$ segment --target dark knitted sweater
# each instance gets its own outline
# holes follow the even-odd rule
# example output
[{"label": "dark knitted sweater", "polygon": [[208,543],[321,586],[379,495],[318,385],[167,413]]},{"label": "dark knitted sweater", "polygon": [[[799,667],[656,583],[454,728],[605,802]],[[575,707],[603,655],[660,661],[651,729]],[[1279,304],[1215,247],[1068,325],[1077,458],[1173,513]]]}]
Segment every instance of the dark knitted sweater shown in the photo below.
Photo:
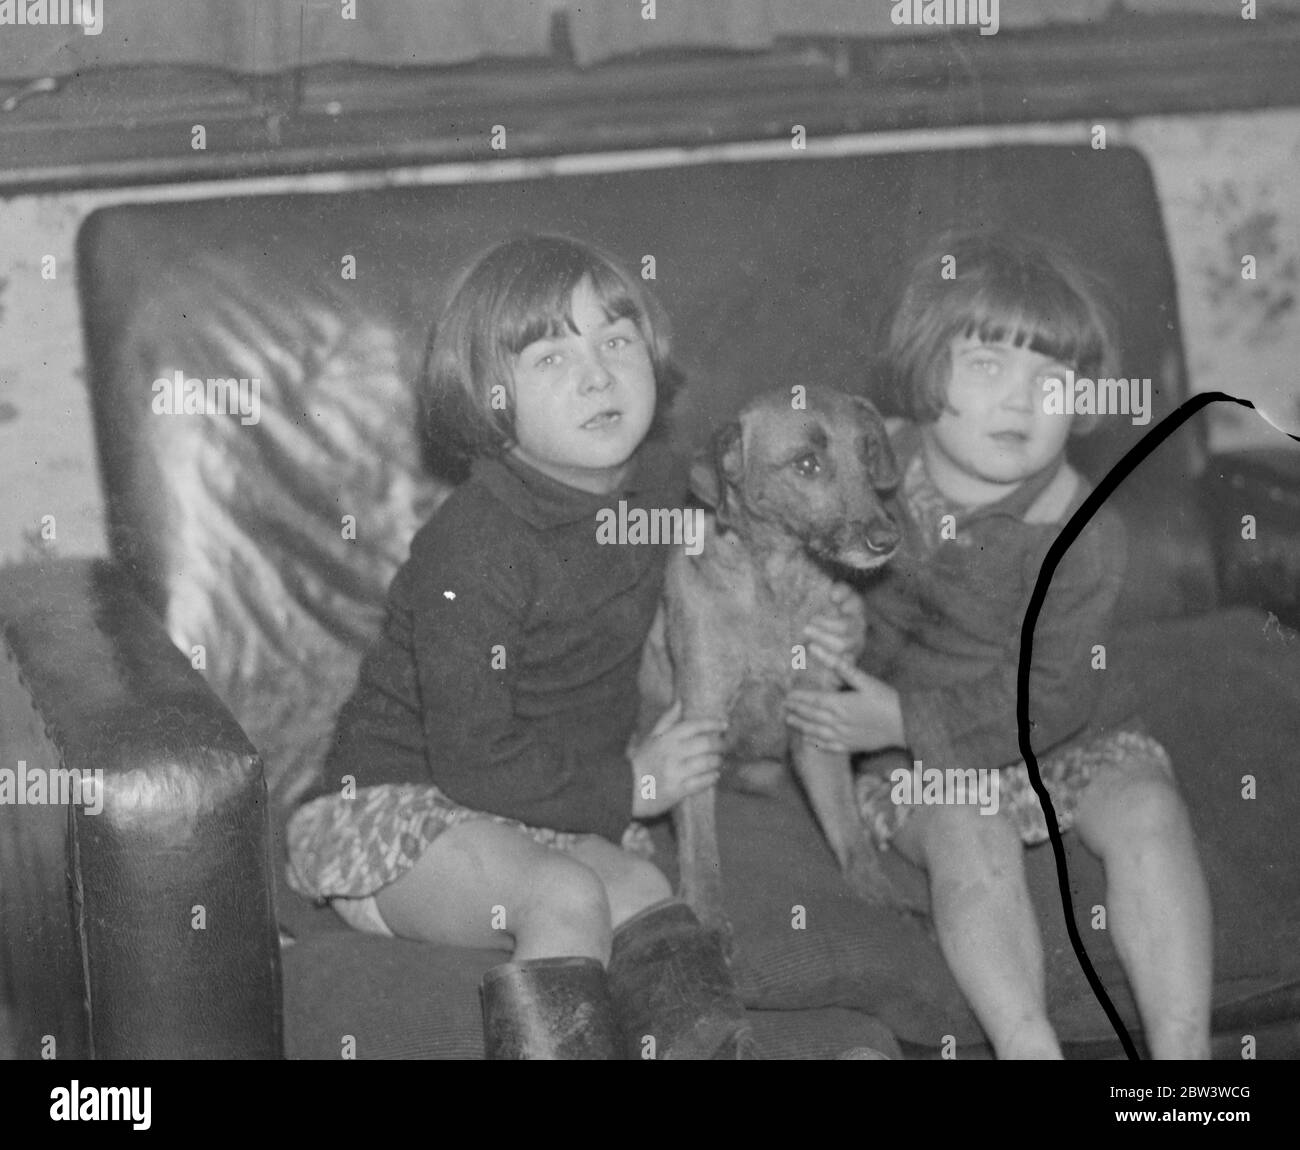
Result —
[{"label": "dark knitted sweater", "polygon": [[349,773],[358,785],[431,782],[464,806],[563,831],[595,833],[617,842],[631,819],[634,778],[625,751],[637,717],[640,652],[659,602],[668,550],[662,545],[602,545],[597,542],[597,512],[627,499],[629,507],[681,507],[685,498],[685,468],[659,444],[646,443],[622,492],[599,496],[570,488],[509,457],[477,460],[469,477],[412,540],[410,556],[390,586],[385,627],[363,662],[357,689],[341,713],[323,784],[333,791]]},{"label": "dark knitted sweater", "polygon": [[[1016,693],[1021,629],[1040,568],[1052,543],[1091,490],[1086,480],[1061,466],[1029,479],[1002,500],[971,510],[949,505],[929,480],[920,456],[920,435],[915,425],[906,425],[893,440],[905,476],[898,502],[908,530],[901,554],[867,590],[869,625],[863,668],[898,689],[908,749],[928,767],[997,768],[1021,760],[1016,719]],[[1029,696],[1031,743],[1036,756],[1081,736],[1115,728],[1130,721],[1132,694],[1122,668],[1093,669],[1093,647],[1108,643],[1110,616],[1121,587],[1127,559],[1125,532],[1120,515],[1104,506],[1089,522],[1057,567],[1035,629]],[[1026,514],[1041,496],[1050,508],[1050,522],[1025,522]],[[955,538],[944,538],[942,515],[955,516]]]}]

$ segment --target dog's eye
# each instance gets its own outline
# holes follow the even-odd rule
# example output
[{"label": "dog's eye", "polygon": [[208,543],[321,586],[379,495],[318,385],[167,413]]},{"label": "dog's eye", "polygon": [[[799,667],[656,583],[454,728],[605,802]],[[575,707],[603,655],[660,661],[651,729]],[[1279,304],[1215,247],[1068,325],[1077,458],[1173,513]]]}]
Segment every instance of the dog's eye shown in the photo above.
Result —
[{"label": "dog's eye", "polygon": [[820,472],[820,464],[816,455],[811,453],[794,460],[792,465],[798,474],[805,477],[810,477]]}]

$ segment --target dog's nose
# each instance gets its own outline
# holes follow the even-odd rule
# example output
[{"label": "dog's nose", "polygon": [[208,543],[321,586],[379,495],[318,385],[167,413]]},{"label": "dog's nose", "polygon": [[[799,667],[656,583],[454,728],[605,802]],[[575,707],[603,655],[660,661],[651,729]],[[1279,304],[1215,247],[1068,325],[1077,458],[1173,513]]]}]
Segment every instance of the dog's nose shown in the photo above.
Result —
[{"label": "dog's nose", "polygon": [[874,522],[868,526],[866,533],[868,547],[875,553],[887,553],[896,548],[902,535],[891,519]]}]

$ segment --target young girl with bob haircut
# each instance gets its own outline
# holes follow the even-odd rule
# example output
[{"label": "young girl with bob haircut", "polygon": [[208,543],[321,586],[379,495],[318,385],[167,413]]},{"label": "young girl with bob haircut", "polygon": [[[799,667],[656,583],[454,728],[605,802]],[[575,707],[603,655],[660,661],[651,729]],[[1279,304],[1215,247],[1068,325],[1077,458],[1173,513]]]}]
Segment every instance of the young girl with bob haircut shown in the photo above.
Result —
[{"label": "young girl with bob haircut", "polygon": [[[721,950],[644,854],[645,830],[633,821],[658,816],[719,778],[723,724],[668,713],[642,745],[629,747],[637,716],[640,652],[660,600],[667,549],[661,546],[600,546],[597,513],[626,500],[630,509],[683,506],[686,473],[656,435],[677,386],[664,319],[638,281],[596,248],[563,236],[525,235],[492,247],[462,276],[435,328],[428,356],[428,405],[433,441],[466,478],[415,537],[389,592],[387,621],[340,716],[321,791],[297,811],[289,827],[291,880],[299,892],[329,902],[355,928],[437,944],[513,950],[511,961],[489,971],[481,988],[488,1058],[732,1058],[753,1056],[753,1041]],[[339,791],[351,775],[356,794]]]},{"label": "young girl with bob haircut", "polygon": [[[903,553],[867,591],[868,628],[863,669],[823,652],[850,688],[842,693],[791,692],[789,722],[836,748],[872,753],[858,782],[861,812],[881,846],[891,844],[928,872],[934,924],[947,961],[1000,1058],[1060,1058],[1060,1048],[1047,1016],[1042,946],[1026,885],[1022,847],[1048,838],[1044,815],[1020,757],[1016,711],[1020,630],[1049,546],[1092,489],[1064,458],[1068,439],[1110,416],[1059,414],[1047,397],[1069,369],[1092,379],[1115,375],[1113,324],[1093,283],[1068,256],[1039,243],[999,234],[957,233],[944,237],[913,266],[888,332],[886,352],[899,406],[910,418],[892,436],[903,474],[900,497],[908,538]],[[1095,645],[1103,644],[1127,564],[1123,523],[1115,510],[1103,507],[1072,545],[1056,570],[1034,632],[1029,704],[1035,755],[1061,830],[1072,828],[1106,867],[1108,926],[1138,1003],[1149,1048],[1155,1058],[1208,1058],[1212,951],[1210,905],[1193,834],[1166,752],[1131,716],[1103,717],[1098,710],[1105,673],[1093,668]],[[993,817],[972,802],[896,803],[889,776],[903,766],[998,772],[999,812]]]}]

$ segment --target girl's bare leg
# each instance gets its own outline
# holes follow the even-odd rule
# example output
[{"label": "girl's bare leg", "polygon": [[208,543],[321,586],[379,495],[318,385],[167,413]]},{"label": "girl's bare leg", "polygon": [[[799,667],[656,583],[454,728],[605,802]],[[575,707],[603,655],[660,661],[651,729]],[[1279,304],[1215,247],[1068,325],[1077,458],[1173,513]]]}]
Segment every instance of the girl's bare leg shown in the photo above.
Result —
[{"label": "girl's bare leg", "polygon": [[1059,1059],[1063,1056],[1047,1017],[1042,945],[1025,878],[1022,844],[1012,823],[1000,816],[982,815],[974,805],[917,806],[891,842],[902,854],[926,869],[930,880],[933,919],[940,945],[949,966],[1000,1059]]},{"label": "girl's bare leg", "polygon": [[519,831],[486,819],[462,822],[437,836],[412,869],[376,894],[378,910],[395,935],[414,940],[460,946],[513,950],[515,960],[576,955],[608,962],[611,938],[611,907],[602,878],[583,861],[537,843]]},{"label": "girl's bare leg", "polygon": [[672,889],[665,875],[651,862],[627,852],[608,840],[593,835],[583,837],[568,854],[592,869],[601,878],[609,902],[611,922],[614,929],[641,911],[672,897]]},{"label": "girl's bare leg", "polygon": [[1074,827],[1085,845],[1101,858],[1105,868],[1109,922],[1117,950],[1137,1001],[1151,1055],[1158,1059],[1208,1059],[1213,952],[1210,900],[1188,814],[1173,784],[1156,767],[1099,775],[1081,794]]}]

